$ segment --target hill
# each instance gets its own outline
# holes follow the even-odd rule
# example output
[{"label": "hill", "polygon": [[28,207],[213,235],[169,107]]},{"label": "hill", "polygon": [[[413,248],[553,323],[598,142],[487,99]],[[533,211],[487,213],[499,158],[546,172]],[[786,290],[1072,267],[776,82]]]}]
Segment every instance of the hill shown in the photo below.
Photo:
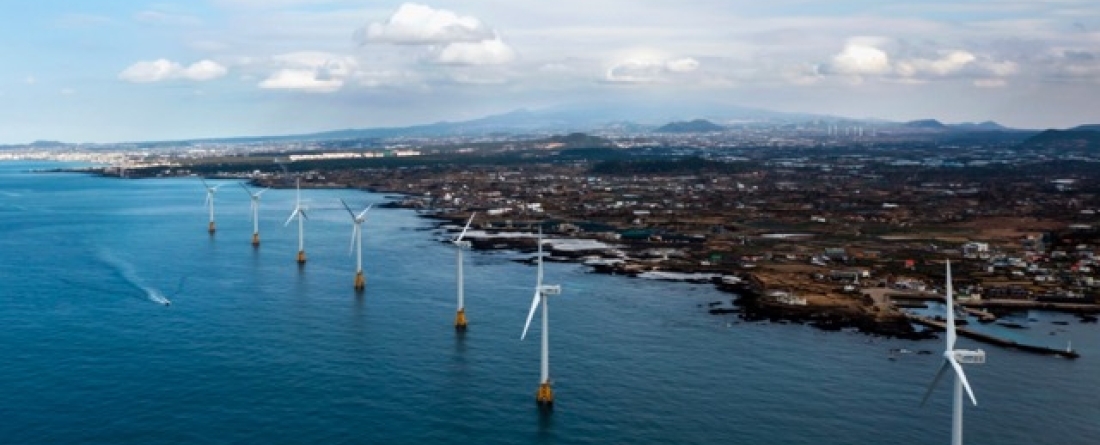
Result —
[{"label": "hill", "polygon": [[690,121],[686,121],[672,122],[664,125],[652,131],[666,133],[698,133],[722,131],[726,129],[721,126],[704,119],[697,119]]},{"label": "hill", "polygon": [[614,143],[608,139],[596,136],[589,135],[582,133],[572,133],[564,136],[553,136],[545,140],[545,142],[555,144],[561,148],[570,149],[595,148],[609,148],[614,147]]},{"label": "hill", "polygon": [[947,130],[948,127],[936,119],[924,119],[920,120],[916,120],[907,122],[903,124],[905,127],[913,129],[936,130]]},{"label": "hill", "polygon": [[1076,128],[1069,130],[1046,130],[1025,140],[1021,146],[1028,148],[1052,150],[1060,153],[1085,152],[1095,153],[1100,151],[1100,128],[1093,130],[1089,129],[1081,130]]}]

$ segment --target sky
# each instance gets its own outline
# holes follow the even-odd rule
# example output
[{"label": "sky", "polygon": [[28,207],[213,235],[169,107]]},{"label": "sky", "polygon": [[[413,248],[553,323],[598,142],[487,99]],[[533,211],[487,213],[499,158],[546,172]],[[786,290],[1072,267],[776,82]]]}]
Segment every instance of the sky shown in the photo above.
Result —
[{"label": "sky", "polygon": [[896,120],[935,118],[946,122],[993,121],[1019,128],[1063,128],[1100,121],[1100,9],[1093,0],[829,0],[644,0],[427,0],[423,3],[356,0],[53,0],[1,1],[0,12],[0,143],[58,140],[69,142],[111,142],[302,133],[337,129],[397,126],[470,119],[520,109],[538,109],[593,101],[668,104],[700,101],[773,110]]}]

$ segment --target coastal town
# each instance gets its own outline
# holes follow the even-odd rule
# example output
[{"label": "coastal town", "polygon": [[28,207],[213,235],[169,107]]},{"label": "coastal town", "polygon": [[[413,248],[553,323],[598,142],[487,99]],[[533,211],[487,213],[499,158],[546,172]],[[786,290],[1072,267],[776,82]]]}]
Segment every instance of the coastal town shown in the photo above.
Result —
[{"label": "coastal town", "polygon": [[452,227],[477,212],[468,238],[475,249],[535,250],[534,232],[544,231],[551,258],[588,263],[595,272],[712,283],[740,297],[709,305],[712,314],[736,313],[745,318],[805,321],[827,330],[853,327],[869,333],[912,338],[930,335],[914,327],[911,301],[942,298],[944,261],[953,262],[959,300],[987,322],[1008,310],[1043,308],[1078,313],[1082,322],[1094,322],[1100,309],[1100,254],[1096,212],[1100,210],[1100,172],[1095,167],[1099,152],[1087,148],[1057,150],[994,134],[986,138],[936,139],[924,131],[894,136],[827,127],[817,132],[788,132],[783,139],[754,132],[679,133],[644,137],[576,134],[530,138],[377,141],[232,145],[232,149],[189,148],[170,154],[148,150],[108,158],[111,165],[94,170],[101,174],[126,178],[197,175],[247,180],[264,187],[288,187],[300,180],[303,187],[350,187],[385,193],[394,198],[389,206],[411,208]]}]

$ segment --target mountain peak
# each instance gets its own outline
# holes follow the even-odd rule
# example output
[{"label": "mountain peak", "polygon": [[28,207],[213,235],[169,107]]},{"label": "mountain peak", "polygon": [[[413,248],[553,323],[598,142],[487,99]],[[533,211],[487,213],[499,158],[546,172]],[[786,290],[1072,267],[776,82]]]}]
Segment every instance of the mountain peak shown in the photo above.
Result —
[{"label": "mountain peak", "polygon": [[947,129],[947,126],[935,119],[923,119],[919,120],[915,120],[907,122],[904,124],[906,127],[918,129],[943,130]]}]

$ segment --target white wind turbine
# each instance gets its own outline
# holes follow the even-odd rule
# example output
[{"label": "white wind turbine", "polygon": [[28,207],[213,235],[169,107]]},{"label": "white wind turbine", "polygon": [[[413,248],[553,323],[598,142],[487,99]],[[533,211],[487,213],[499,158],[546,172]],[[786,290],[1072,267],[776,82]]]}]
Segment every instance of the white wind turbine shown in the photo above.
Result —
[{"label": "white wind turbine", "polygon": [[207,191],[205,204],[209,209],[209,217],[208,232],[212,234],[215,233],[216,228],[215,224],[214,209],[214,195],[217,189],[225,184],[219,184],[212,187],[206,183],[204,179],[200,178],[200,180]]},{"label": "white wind turbine", "polygon": [[283,227],[287,226],[296,216],[298,219],[298,248],[297,261],[299,265],[305,264],[306,260],[306,256],[304,250],[304,225],[303,220],[307,218],[304,210],[301,205],[300,192],[300,178],[296,180],[296,198],[295,207],[285,223]]},{"label": "white wind turbine", "polygon": [[537,280],[531,307],[520,339],[524,340],[534,314],[541,302],[542,309],[541,358],[540,385],[536,395],[536,400],[539,405],[546,406],[551,406],[553,402],[553,394],[549,377],[548,330],[548,313],[547,296],[552,295],[557,295],[561,293],[561,285],[546,285],[542,283],[543,276],[542,245],[542,234],[540,229],[538,238],[537,275]]},{"label": "white wind turbine", "polygon": [[357,261],[357,270],[354,282],[354,289],[358,291],[365,289],[365,281],[362,264],[362,224],[366,219],[366,214],[371,208],[373,204],[368,205],[365,209],[358,214],[354,213],[348,205],[341,199],[340,201],[351,216],[353,223],[353,229],[350,248],[356,249]]},{"label": "white wind turbine", "polygon": [[463,239],[477,212],[472,212],[467,222],[461,233],[450,242],[454,245],[456,250],[457,280],[457,312],[455,322],[455,329],[461,331],[465,330],[467,326],[467,322],[464,307],[464,287],[463,264],[463,250],[470,248],[471,243]]},{"label": "white wind turbine", "polygon": [[252,192],[245,184],[240,183],[241,186],[248,194],[250,198],[250,203],[251,217],[253,224],[253,232],[251,244],[258,247],[260,243],[258,223],[259,217],[258,213],[260,197],[265,191],[269,190],[269,188],[262,189],[256,192]]},{"label": "white wind turbine", "polygon": [[946,264],[946,319],[945,323],[946,339],[945,349],[943,353],[944,361],[931,384],[928,388],[920,404],[924,404],[947,369],[952,368],[955,374],[952,425],[952,445],[963,445],[962,437],[963,427],[962,418],[964,401],[963,396],[964,389],[973,404],[977,405],[976,399],[963,371],[961,364],[981,364],[985,362],[985,352],[981,349],[973,350],[954,349],[957,336],[956,332],[951,270],[949,260]]}]

